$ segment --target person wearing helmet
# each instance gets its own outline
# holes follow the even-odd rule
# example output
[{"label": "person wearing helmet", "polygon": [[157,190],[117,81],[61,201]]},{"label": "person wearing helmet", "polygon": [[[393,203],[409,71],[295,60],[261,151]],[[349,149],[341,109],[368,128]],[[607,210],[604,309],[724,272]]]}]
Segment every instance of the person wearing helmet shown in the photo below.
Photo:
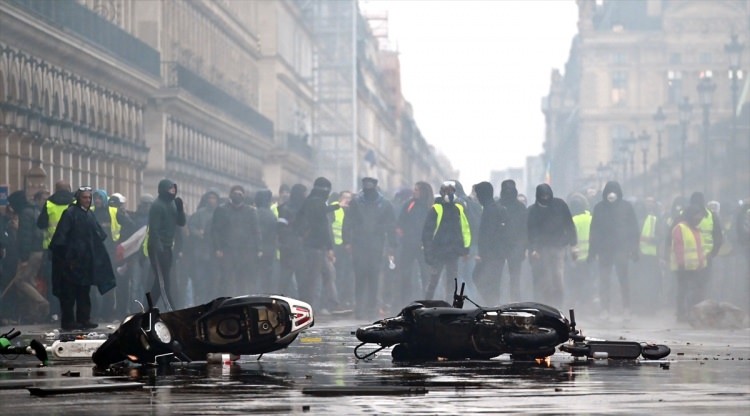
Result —
[{"label": "person wearing helmet", "polygon": [[[440,186],[440,196],[428,212],[422,232],[422,240],[425,259],[430,268],[430,280],[425,292],[425,299],[432,299],[443,269],[445,269],[448,279],[458,278],[458,261],[459,257],[468,255],[471,244],[471,232],[468,220],[462,204],[457,200],[455,182],[447,181]],[[451,300],[452,285],[446,283],[446,300]]]}]

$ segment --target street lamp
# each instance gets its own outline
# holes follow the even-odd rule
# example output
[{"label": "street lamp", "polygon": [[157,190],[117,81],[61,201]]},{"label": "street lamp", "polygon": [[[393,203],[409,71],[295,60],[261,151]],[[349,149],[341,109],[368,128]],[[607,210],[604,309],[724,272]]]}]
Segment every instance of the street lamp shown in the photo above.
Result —
[{"label": "street lamp", "polygon": [[680,187],[681,191],[681,196],[685,197],[685,149],[687,140],[688,126],[689,125],[692,113],[692,105],[689,101],[689,99],[686,95],[678,106],[679,121],[682,128],[681,141],[681,183]]},{"label": "street lamp", "polygon": [[665,128],[666,117],[661,106],[657,110],[653,117],[657,134],[657,162],[656,166],[657,170],[657,193],[661,198],[662,192],[662,174],[661,170],[662,141],[662,134]]},{"label": "street lamp", "polygon": [[[732,107],[732,111],[731,146],[730,166],[732,170],[730,172],[735,173],[741,164],[739,163],[740,159],[740,151],[737,139],[737,110],[738,104],[739,82],[743,75],[740,68],[741,60],[741,55],[744,45],[738,42],[736,34],[732,34],[730,43],[725,45],[725,50],[729,59],[729,77],[731,81]],[[738,187],[734,196],[739,197],[741,192],[743,191],[741,181],[734,180]]]},{"label": "street lamp", "polygon": [[648,167],[647,158],[648,151],[649,149],[651,137],[644,129],[641,134],[638,138],[643,157],[642,161],[643,171],[643,195],[645,198],[648,194],[647,190],[648,184],[648,180],[647,171]]},{"label": "street lamp", "polygon": [[710,186],[712,182],[709,173],[709,155],[710,151],[709,146],[710,112],[713,94],[716,88],[716,84],[712,80],[710,70],[703,73],[697,86],[697,90],[699,95],[699,100],[702,110],[702,132],[704,147],[703,176],[704,184],[704,192],[710,193]]},{"label": "street lamp", "polygon": [[635,148],[637,143],[637,139],[634,132],[631,131],[629,138],[625,140],[625,148],[626,153],[629,158],[630,166],[630,179],[635,176],[634,164],[635,156],[634,158],[635,152]]}]

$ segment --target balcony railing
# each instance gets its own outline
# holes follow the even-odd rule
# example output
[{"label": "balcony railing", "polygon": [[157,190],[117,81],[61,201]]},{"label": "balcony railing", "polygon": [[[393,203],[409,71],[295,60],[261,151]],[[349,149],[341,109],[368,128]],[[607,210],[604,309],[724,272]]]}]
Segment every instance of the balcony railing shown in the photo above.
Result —
[{"label": "balcony railing", "polygon": [[199,99],[225,112],[234,118],[251,126],[263,137],[269,139],[273,138],[274,126],[272,121],[254,109],[188,69],[176,62],[162,62],[163,79],[167,87],[177,87],[182,88]]},{"label": "balcony railing", "polygon": [[103,48],[122,60],[155,77],[159,77],[159,71],[160,53],[156,50],[98,14],[73,0],[7,0],[12,4],[35,15],[48,22]]}]

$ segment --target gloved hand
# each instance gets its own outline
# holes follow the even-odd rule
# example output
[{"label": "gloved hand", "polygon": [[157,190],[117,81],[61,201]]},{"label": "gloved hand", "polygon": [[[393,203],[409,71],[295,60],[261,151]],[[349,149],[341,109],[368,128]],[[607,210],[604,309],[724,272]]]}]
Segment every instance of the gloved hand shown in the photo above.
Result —
[{"label": "gloved hand", "polygon": [[176,207],[178,212],[184,212],[184,205],[183,201],[180,197],[176,197],[174,200]]}]

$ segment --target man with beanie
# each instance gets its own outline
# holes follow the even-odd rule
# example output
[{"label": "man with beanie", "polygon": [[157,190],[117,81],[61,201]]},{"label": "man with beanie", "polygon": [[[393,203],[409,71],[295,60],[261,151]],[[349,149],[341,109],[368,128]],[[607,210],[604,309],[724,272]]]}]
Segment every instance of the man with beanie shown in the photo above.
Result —
[{"label": "man with beanie", "polygon": [[382,196],[377,187],[377,179],[365,176],[362,180],[362,191],[351,201],[348,213],[345,217],[342,231],[344,244],[351,248],[355,279],[355,318],[360,319],[372,319],[378,316],[380,272],[384,261],[384,252],[387,242],[390,256],[396,247],[395,224],[395,214],[391,203]]},{"label": "man with beanie", "polygon": [[510,286],[509,301],[514,302],[521,301],[520,277],[527,246],[527,228],[528,212],[524,203],[520,201],[515,181],[511,180],[506,180],[501,183],[499,204],[505,209],[507,216],[506,231],[500,238],[500,261],[498,271],[500,279],[506,263],[508,269]]},{"label": "man with beanie", "polygon": [[228,202],[214,210],[212,229],[215,252],[222,273],[224,292],[218,295],[226,296],[232,293],[250,293],[257,289],[257,266],[259,257],[261,253],[260,248],[261,236],[256,209],[245,203],[245,189],[239,185],[234,185],[230,189]]},{"label": "man with beanie", "polygon": [[149,209],[148,236],[148,254],[154,277],[154,281],[151,291],[155,304],[163,294],[168,309],[172,310],[172,303],[169,296],[171,279],[170,273],[173,262],[173,249],[177,226],[185,226],[186,220],[182,198],[176,197],[178,185],[171,180],[165,178],[158,183],[158,196]]},{"label": "man with beanie", "polygon": [[476,257],[476,266],[473,274],[475,283],[484,300],[484,304],[491,305],[500,304],[502,293],[500,289],[501,283],[497,271],[502,268],[501,243],[506,234],[507,215],[504,208],[494,201],[494,187],[488,182],[481,182],[474,185],[473,190],[482,206],[482,211],[476,237],[478,253]]},{"label": "man with beanie", "polygon": [[335,283],[335,272],[332,265],[335,260],[334,256],[332,235],[328,215],[329,209],[327,201],[331,191],[331,183],[326,177],[318,177],[314,182],[313,187],[299,211],[295,225],[297,232],[301,236],[307,263],[307,271],[298,282],[300,298],[308,302],[314,307],[319,307],[321,311],[338,309],[339,300]]},{"label": "man with beanie", "polygon": [[567,248],[577,244],[576,231],[568,205],[562,199],[553,197],[553,192],[549,184],[539,184],[536,189],[536,201],[529,209],[527,226],[528,232],[528,243],[532,270],[535,301],[548,304],[555,307],[562,307],[563,296],[564,260]]}]

